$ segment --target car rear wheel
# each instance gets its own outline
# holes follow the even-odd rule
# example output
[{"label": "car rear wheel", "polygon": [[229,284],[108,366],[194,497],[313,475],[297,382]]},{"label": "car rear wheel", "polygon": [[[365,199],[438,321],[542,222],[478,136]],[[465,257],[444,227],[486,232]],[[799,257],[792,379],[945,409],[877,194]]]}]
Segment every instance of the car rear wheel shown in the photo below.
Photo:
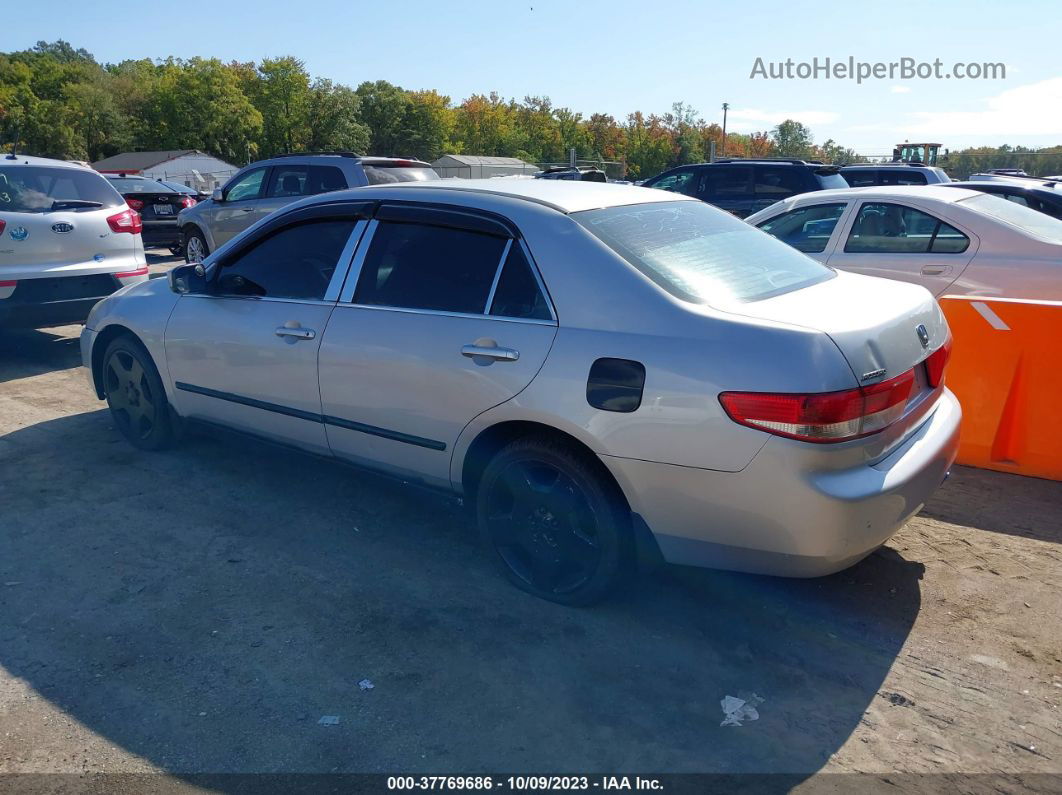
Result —
[{"label": "car rear wheel", "polygon": [[104,354],[102,376],[105,394],[111,414],[120,431],[131,444],[143,450],[159,450],[171,446],[175,439],[174,429],[169,406],[161,379],[151,357],[139,342],[128,336],[122,336],[111,342]]},{"label": "car rear wheel", "polygon": [[193,227],[185,230],[183,249],[186,263],[191,264],[202,262],[209,254],[209,249],[202,232]]},{"label": "car rear wheel", "polygon": [[629,510],[615,486],[592,457],[562,443],[547,439],[527,438],[514,441],[497,453],[487,466],[477,489],[477,517],[483,542],[504,575],[520,589],[544,599],[566,605],[581,606],[600,601],[630,573],[634,549]]}]

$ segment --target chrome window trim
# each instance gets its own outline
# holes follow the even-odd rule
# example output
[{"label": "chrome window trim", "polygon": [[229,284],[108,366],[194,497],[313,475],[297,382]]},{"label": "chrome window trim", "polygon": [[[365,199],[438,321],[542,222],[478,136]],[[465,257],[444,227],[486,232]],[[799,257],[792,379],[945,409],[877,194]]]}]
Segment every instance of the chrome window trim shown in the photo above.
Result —
[{"label": "chrome window trim", "polygon": [[355,250],[368,223],[364,218],[356,221],[349,238],[341,253],[323,298],[324,301],[334,303],[338,300],[353,258]]},{"label": "chrome window trim", "polygon": [[194,298],[214,300],[231,300],[310,305],[334,306],[336,302],[322,299],[307,299],[261,296],[213,295],[202,293],[188,293],[179,297],[184,298]]},{"label": "chrome window trim", "polygon": [[509,238],[506,242],[500,257],[499,261],[484,307],[483,314],[489,314],[502,273],[512,246],[512,238]]},{"label": "chrome window trim", "polygon": [[494,321],[549,326],[557,326],[557,322],[553,320],[545,320],[530,318],[519,318],[485,314],[481,313],[465,313],[448,311],[386,306],[382,305],[372,305],[340,302],[338,308],[346,307],[365,310],[373,310],[422,315],[460,318],[483,319]]},{"label": "chrome window trim", "polygon": [[368,252],[371,246],[375,232],[380,224],[376,219],[368,221],[353,259],[347,271],[347,275],[339,297],[339,303],[349,304],[353,302],[353,297]]}]

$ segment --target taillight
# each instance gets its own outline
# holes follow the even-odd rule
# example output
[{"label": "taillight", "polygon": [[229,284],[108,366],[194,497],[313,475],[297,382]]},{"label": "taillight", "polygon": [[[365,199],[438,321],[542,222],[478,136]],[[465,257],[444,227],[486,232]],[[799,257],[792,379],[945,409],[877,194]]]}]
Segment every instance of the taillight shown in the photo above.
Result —
[{"label": "taillight", "polygon": [[943,345],[931,354],[925,361],[927,375],[927,379],[932,387],[936,387],[942,385],[944,381],[945,370],[950,357],[952,345],[952,339],[950,335]]},{"label": "taillight", "polygon": [[[0,288],[12,288],[17,286],[17,280],[0,280]],[[0,231],[2,231],[2,227],[0,227]]]},{"label": "taillight", "polygon": [[180,203],[183,208],[188,208],[192,207],[196,205],[197,201],[194,197],[188,196],[187,195],[182,198]]},{"label": "taillight", "polygon": [[113,232],[120,233],[140,234],[142,231],[142,220],[140,215],[135,210],[127,209],[106,219],[108,224]]},{"label": "taillight", "polygon": [[141,276],[146,276],[148,273],[148,266],[143,267],[134,271],[114,273],[113,276],[120,279]]},{"label": "taillight", "polygon": [[142,200],[131,198],[127,198],[126,201],[127,205],[132,209],[136,211],[139,211],[143,209],[144,203]]},{"label": "taillight", "polygon": [[1,236],[6,227],[6,223],[4,220],[0,219],[0,234]]},{"label": "taillight", "polygon": [[863,437],[883,430],[902,416],[914,384],[914,370],[875,385],[836,392],[808,394],[723,392],[718,396],[727,414],[738,423],[784,437],[819,443],[834,443]]}]

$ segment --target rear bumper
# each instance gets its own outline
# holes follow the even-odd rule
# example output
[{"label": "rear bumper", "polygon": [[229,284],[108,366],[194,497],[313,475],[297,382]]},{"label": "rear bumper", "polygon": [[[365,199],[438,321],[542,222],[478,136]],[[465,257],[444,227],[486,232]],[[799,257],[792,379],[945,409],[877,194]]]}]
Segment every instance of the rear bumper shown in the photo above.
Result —
[{"label": "rear bumper", "polygon": [[141,234],[145,246],[168,246],[181,244],[182,234],[175,220],[171,223],[145,223]]},{"label": "rear bumper", "polygon": [[10,296],[0,300],[0,327],[17,328],[39,328],[84,322],[95,304],[124,286],[146,280],[147,276],[134,276],[120,280],[112,274],[94,274],[87,276],[74,276],[19,280]]},{"label": "rear bumper", "polygon": [[633,510],[643,518],[653,534],[664,559],[672,563],[796,577],[822,576],[847,568],[882,545],[920,508],[944,479],[957,455],[961,409],[953,394],[945,389],[928,417],[913,435],[881,462],[835,468],[829,451],[774,437],[743,471],[730,473],[602,456],[627,494]]}]

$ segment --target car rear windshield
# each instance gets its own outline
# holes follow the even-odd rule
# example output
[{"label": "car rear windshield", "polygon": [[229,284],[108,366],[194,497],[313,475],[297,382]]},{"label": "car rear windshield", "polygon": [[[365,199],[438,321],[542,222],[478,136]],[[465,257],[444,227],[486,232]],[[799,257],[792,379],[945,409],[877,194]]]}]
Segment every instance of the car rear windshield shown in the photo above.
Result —
[{"label": "car rear windshield", "polygon": [[573,213],[571,217],[656,283],[679,298],[698,303],[720,304],[759,300],[824,281],[834,276],[833,271],[767,234],[724,212],[698,201],[676,201],[616,207]]},{"label": "car rear windshield", "polygon": [[421,167],[409,166],[388,166],[377,164],[375,165],[363,165],[368,184],[372,185],[416,181],[426,181],[438,179],[438,175],[431,167],[425,166]]},{"label": "car rear windshield", "polygon": [[118,178],[108,178],[108,181],[120,192],[124,194],[131,193],[174,193],[178,192],[173,188],[161,182],[148,179]]},{"label": "car rear windshield", "polygon": [[836,172],[832,173],[823,173],[815,172],[823,189],[844,188],[848,188],[849,184],[841,174]]},{"label": "car rear windshield", "polygon": [[55,202],[72,201],[98,202],[102,207],[116,207],[124,204],[124,200],[99,173],[80,168],[49,167],[22,165],[18,166],[0,166],[0,212],[42,212],[51,210]]},{"label": "car rear windshield", "polygon": [[961,200],[962,206],[1014,226],[1040,239],[1053,243],[1062,243],[1062,221],[1043,213],[995,195],[982,193],[977,196]]}]

